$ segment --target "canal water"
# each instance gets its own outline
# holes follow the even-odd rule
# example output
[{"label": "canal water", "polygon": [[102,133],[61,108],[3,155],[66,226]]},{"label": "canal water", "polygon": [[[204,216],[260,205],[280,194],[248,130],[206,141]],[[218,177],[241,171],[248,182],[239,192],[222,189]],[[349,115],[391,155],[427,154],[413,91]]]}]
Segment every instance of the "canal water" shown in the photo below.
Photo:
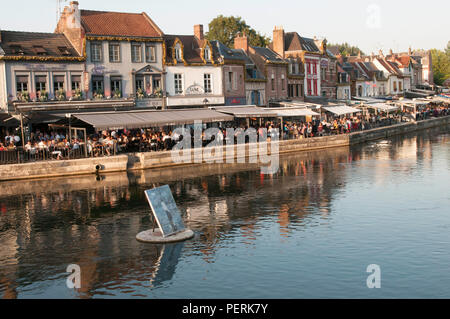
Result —
[{"label": "canal water", "polygon": [[[32,181],[0,183],[0,298],[299,298],[450,298],[450,128],[431,130],[349,148],[341,148],[283,156],[280,161],[280,172],[273,176],[261,175],[258,167],[245,165],[230,165],[159,170],[141,172]],[[144,191],[156,185],[170,185],[187,226],[196,232],[195,238],[185,243],[162,246],[138,243],[135,239],[136,234],[152,227]],[[75,263],[81,267],[81,289],[72,291],[66,287],[67,267]],[[373,263],[381,267],[381,289],[368,289],[366,268]]]}]

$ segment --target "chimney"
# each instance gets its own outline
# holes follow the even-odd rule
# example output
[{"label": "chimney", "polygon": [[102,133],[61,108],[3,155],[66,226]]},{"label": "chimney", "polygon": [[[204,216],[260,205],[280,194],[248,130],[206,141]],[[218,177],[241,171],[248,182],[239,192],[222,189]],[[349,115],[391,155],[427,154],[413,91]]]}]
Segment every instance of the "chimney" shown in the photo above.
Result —
[{"label": "chimney", "polygon": [[390,49],[389,54],[390,55],[392,56],[393,55],[393,51],[394,50]]},{"label": "chimney", "polygon": [[379,51],[379,57],[384,57],[383,51],[381,48]]},{"label": "chimney", "polygon": [[195,25],[194,28],[194,35],[197,39],[202,40],[204,39],[203,26],[204,25],[198,24],[200,25]]},{"label": "chimney", "polygon": [[81,13],[79,9],[79,5],[78,1],[70,1],[70,6],[66,6],[63,11],[58,22],[55,32],[56,33],[64,34],[68,39],[80,55],[82,55],[83,49],[83,44],[81,22]]},{"label": "chimney", "polygon": [[408,55],[411,56],[412,56],[412,49],[410,46],[408,50]]},{"label": "chimney", "polygon": [[273,31],[273,50],[277,53],[284,59],[285,57],[285,35],[284,30],[282,26],[275,26],[274,30]]},{"label": "chimney", "polygon": [[242,36],[239,32],[237,35],[234,40],[234,48],[237,49],[241,49],[248,53],[249,47],[248,39],[245,33],[245,31],[243,35]]}]

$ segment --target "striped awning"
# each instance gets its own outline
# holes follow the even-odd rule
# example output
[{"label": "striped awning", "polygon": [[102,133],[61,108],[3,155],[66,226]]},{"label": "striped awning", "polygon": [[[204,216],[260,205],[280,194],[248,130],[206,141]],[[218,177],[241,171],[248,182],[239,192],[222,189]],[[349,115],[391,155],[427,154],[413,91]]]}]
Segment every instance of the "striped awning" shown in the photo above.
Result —
[{"label": "striped awning", "polygon": [[166,126],[171,126],[193,124],[197,121],[205,123],[233,121],[233,116],[228,115],[208,109],[190,109],[188,110],[178,110],[156,111],[149,110],[143,111],[117,112],[86,113],[80,114],[73,114],[72,116],[92,126],[98,130],[110,130],[146,128]]}]

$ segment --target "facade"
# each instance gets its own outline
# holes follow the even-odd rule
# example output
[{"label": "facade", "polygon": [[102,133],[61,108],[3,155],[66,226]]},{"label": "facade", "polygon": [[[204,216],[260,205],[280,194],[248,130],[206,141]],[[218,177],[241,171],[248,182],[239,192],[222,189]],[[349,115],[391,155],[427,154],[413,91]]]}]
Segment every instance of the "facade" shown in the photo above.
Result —
[{"label": "facade", "polygon": [[269,48],[257,47],[249,46],[249,56],[256,66],[256,67],[266,80],[265,85],[265,97],[266,105],[269,106],[271,102],[277,102],[288,99],[288,62],[282,58],[275,52]]},{"label": "facade", "polygon": [[337,85],[336,87],[337,79],[337,59],[331,51],[327,47],[327,40],[325,39],[323,40],[315,40],[316,45],[319,49],[322,55],[320,60],[321,88],[321,96],[331,99],[337,99]]},{"label": "facade", "polygon": [[[167,101],[168,107],[199,106],[205,106],[224,105],[225,103],[222,70],[223,65],[216,47],[204,37],[202,24],[194,26],[194,35],[166,35],[164,38],[165,49],[164,60],[165,69],[167,73],[166,79],[167,93]],[[240,79],[237,74],[233,74],[230,82],[226,84],[226,89],[230,92],[237,92],[238,88],[237,84]]]},{"label": "facade", "polygon": [[[235,49],[231,49],[229,48],[219,41],[211,41],[212,44],[217,50],[219,57],[223,64],[222,69],[225,104],[226,106],[247,105],[246,89],[245,85],[246,73],[246,64],[248,63],[249,59],[247,55],[248,49],[248,40],[245,35],[242,37],[237,37],[235,41]],[[244,49],[236,49],[241,47]],[[240,41],[243,43],[236,43]]]},{"label": "facade", "polygon": [[81,91],[85,83],[84,76],[84,57],[79,54],[64,35],[60,34],[7,31],[0,31],[0,84],[0,108],[4,111],[14,111],[14,104],[21,103],[41,103],[66,100],[81,99]]},{"label": "facade", "polygon": [[238,34],[234,42],[234,49],[227,49],[223,56],[226,61],[235,60],[233,61],[239,60],[242,65],[242,69],[244,73],[245,104],[248,105],[264,106],[267,104],[266,95],[266,90],[267,80],[265,76],[265,67],[260,62],[260,70],[249,54],[250,48],[247,36],[244,34]]},{"label": "facade", "polygon": [[[322,67],[328,70],[328,64],[332,67],[333,63],[328,62],[330,57],[326,49],[326,41],[322,42],[324,43],[323,52],[317,47],[316,42],[318,40],[302,37],[296,32],[291,32],[285,33],[283,27],[275,27],[273,34],[273,41],[270,45],[271,48],[284,59],[287,58],[300,58],[304,68],[304,95],[307,97],[317,97],[322,95],[322,85],[321,81],[322,77]],[[325,90],[326,94],[334,94],[331,92],[335,92],[335,83],[332,88],[328,87]],[[336,74],[335,67],[333,73]]]},{"label": "facade", "polygon": [[342,63],[338,61],[337,64],[337,83],[336,87],[337,91],[337,97],[335,97],[339,100],[351,100],[351,83],[350,76],[343,68],[343,67]]},{"label": "facade", "polygon": [[142,106],[151,106],[158,107],[162,106],[162,97],[165,91],[165,76],[163,62],[163,33],[147,14],[143,13],[138,14],[111,12],[80,10],[77,1],[72,1],[69,7],[64,8],[55,32],[59,34],[63,34],[68,38],[79,54],[86,56],[86,67],[84,92],[89,99],[95,98],[99,99],[106,98],[139,98]]}]

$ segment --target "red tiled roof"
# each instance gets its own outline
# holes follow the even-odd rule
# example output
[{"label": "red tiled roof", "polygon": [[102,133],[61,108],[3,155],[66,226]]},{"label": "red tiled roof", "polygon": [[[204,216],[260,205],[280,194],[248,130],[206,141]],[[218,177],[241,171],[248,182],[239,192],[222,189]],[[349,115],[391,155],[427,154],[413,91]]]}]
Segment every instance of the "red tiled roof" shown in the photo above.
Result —
[{"label": "red tiled roof", "polygon": [[397,58],[397,61],[401,64],[402,68],[408,68],[410,64],[411,59],[410,58],[409,56],[401,56]]},{"label": "red tiled roof", "polygon": [[87,35],[115,36],[146,37],[161,37],[163,34],[159,27],[144,13],[129,13],[107,12],[99,11],[81,10],[81,18],[83,26],[85,29]]}]

